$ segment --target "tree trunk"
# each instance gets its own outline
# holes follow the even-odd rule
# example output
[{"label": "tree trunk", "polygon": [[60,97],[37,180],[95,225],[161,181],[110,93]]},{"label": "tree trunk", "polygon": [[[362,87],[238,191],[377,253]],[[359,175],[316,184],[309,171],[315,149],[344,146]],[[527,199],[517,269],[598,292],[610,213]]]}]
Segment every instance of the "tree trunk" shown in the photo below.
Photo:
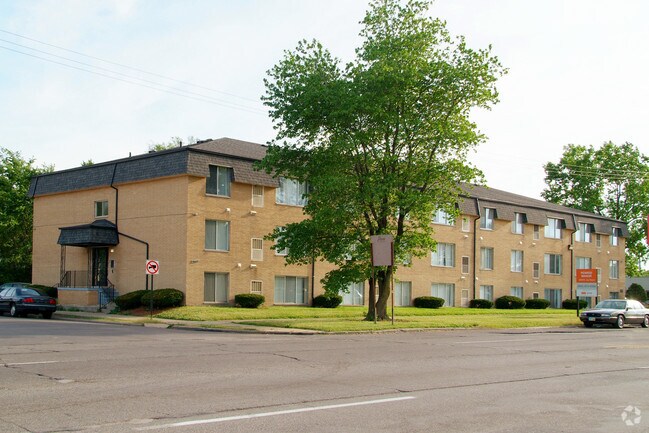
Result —
[{"label": "tree trunk", "polygon": [[376,287],[375,281],[374,277],[369,279],[368,302],[368,312],[364,320],[370,321],[374,321],[375,311]]},{"label": "tree trunk", "polygon": [[388,267],[387,270],[378,270],[375,275],[376,281],[378,285],[378,290],[379,296],[376,302],[376,307],[374,307],[374,303],[376,291],[374,282],[370,279],[369,304],[368,315],[366,316],[366,320],[374,320],[375,314],[378,321],[391,319],[387,312],[388,301],[391,293],[391,289],[392,267]]}]

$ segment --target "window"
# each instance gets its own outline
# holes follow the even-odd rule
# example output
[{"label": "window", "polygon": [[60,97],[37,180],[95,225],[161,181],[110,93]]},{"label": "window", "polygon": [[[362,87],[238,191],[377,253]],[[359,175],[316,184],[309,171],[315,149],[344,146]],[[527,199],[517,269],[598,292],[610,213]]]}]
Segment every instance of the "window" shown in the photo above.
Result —
[{"label": "window", "polygon": [[590,243],[591,241],[591,236],[592,228],[591,224],[583,223],[578,223],[578,229],[575,234],[576,241],[579,242],[585,242]]},{"label": "window", "polygon": [[481,285],[480,288],[480,299],[485,299],[491,301],[493,301],[493,285]]},{"label": "window", "polygon": [[596,246],[599,248],[601,248],[601,236],[602,235],[598,234],[596,236]]},{"label": "window", "polygon": [[575,269],[591,269],[592,261],[590,257],[576,257],[575,260]]},{"label": "window", "polygon": [[523,287],[511,287],[510,290],[510,295],[513,296],[523,299],[524,299],[524,294]]},{"label": "window", "polygon": [[256,261],[263,261],[263,239],[261,238],[252,238],[251,241],[251,260]]},{"label": "window", "polygon": [[533,239],[535,240],[539,240],[540,238],[540,226],[538,225],[534,225],[533,235]]},{"label": "window", "polygon": [[469,298],[469,290],[467,289],[462,289],[461,292],[461,302],[460,306],[463,307],[469,307],[470,303]]},{"label": "window", "polygon": [[609,277],[612,279],[618,279],[619,277],[619,261],[617,260],[610,260],[609,263]]},{"label": "window", "polygon": [[303,277],[285,276],[277,276],[275,279],[275,283],[274,302],[277,304],[307,304],[307,290],[308,292],[307,278]]},{"label": "window", "polygon": [[481,261],[481,270],[493,270],[494,260],[494,249],[489,247],[483,247],[480,249]]},{"label": "window", "polygon": [[562,271],[562,255],[556,254],[545,254],[545,269],[544,273],[550,275],[561,275]]},{"label": "window", "polygon": [[233,168],[209,165],[209,175],[207,178],[206,193],[219,196],[230,197],[230,190],[232,175],[232,169]]},{"label": "window", "polygon": [[207,220],[205,223],[205,250],[229,251],[230,223],[229,221],[221,221]]},{"label": "window", "polygon": [[263,207],[264,205],[264,187],[259,185],[253,185],[252,188],[252,206],[255,207]]},{"label": "window", "polygon": [[610,238],[610,245],[613,246],[618,246],[619,242],[619,235],[620,230],[621,229],[613,227],[612,232]]},{"label": "window", "polygon": [[535,299],[539,299],[540,295],[539,292],[533,292],[533,294],[532,298]]},{"label": "window", "polygon": [[395,305],[400,306],[410,306],[411,302],[411,289],[412,283],[404,281],[394,282],[394,297]]},{"label": "window", "polygon": [[280,177],[279,180],[279,186],[276,190],[276,203],[281,204],[299,206],[306,206],[306,200],[307,186],[306,182],[301,182],[291,179]]},{"label": "window", "polygon": [[481,221],[480,228],[483,229],[489,230],[493,230],[494,227],[495,209],[489,208],[485,208],[484,211],[485,211],[480,221]]},{"label": "window", "polygon": [[609,299],[619,299],[619,292],[615,291],[616,292],[609,292]]},{"label": "window", "polygon": [[511,253],[511,272],[523,272],[523,251],[517,250],[512,250]]},{"label": "window", "polygon": [[225,273],[204,273],[204,303],[228,303],[229,279],[229,274]]},{"label": "window", "polygon": [[545,227],[544,237],[548,238],[557,239],[561,239],[562,220],[554,218],[547,218],[547,224]]},{"label": "window", "polygon": [[470,230],[470,219],[467,217],[462,217],[462,225],[461,230],[464,232],[469,232]]},{"label": "window", "polygon": [[602,282],[602,269],[600,268],[596,268],[597,274],[597,282],[600,283]]},{"label": "window", "polygon": [[469,256],[463,256],[462,259],[462,265],[461,270],[462,274],[469,274],[470,258]]},{"label": "window", "polygon": [[454,295],[455,285],[451,283],[433,283],[431,287],[431,296],[440,298],[445,299],[444,306],[454,306]]},{"label": "window", "polygon": [[533,278],[537,279],[540,278],[540,263],[538,262],[534,262],[533,265]]},{"label": "window", "polygon": [[108,201],[96,201],[94,204],[95,213],[94,214],[95,218],[103,218],[108,217]]},{"label": "window", "polygon": [[452,216],[447,213],[446,211],[442,210],[438,210],[434,212],[432,220],[433,223],[445,225],[453,225],[454,223]]},{"label": "window", "polygon": [[341,294],[343,298],[342,305],[364,305],[364,282],[355,282],[351,283],[347,286],[347,292],[342,292]]},{"label": "window", "polygon": [[431,257],[431,265],[434,266],[450,267],[454,267],[455,244],[437,243],[436,250],[432,252]]},{"label": "window", "polygon": [[562,289],[545,289],[544,291],[545,299],[549,301],[551,308],[562,308]]},{"label": "window", "polygon": [[512,222],[512,233],[517,234],[523,234],[523,230],[524,224],[525,214],[519,213],[515,213],[514,215],[514,219]]},{"label": "window", "polygon": [[[275,249],[275,255],[281,256],[285,256],[288,255],[289,250],[288,249],[287,247],[281,250]],[[285,231],[285,228],[283,227],[278,227],[278,230],[281,232]]]},{"label": "window", "polygon": [[257,294],[261,295],[262,293],[262,281],[254,280],[252,280],[250,286],[250,293],[253,294]]}]

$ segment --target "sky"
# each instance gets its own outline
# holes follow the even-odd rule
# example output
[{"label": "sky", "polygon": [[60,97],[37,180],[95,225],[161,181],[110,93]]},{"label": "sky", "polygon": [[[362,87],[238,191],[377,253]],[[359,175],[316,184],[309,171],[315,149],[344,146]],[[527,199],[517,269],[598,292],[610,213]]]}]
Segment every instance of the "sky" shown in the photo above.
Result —
[{"label": "sky", "polygon": [[[358,35],[368,1],[351,0],[0,0],[0,146],[61,170],[76,167],[86,160],[102,162],[147,152],[150,145],[177,137],[202,139],[227,137],[265,144],[274,138],[273,126],[261,101],[267,71],[302,39],[317,39],[341,61],[350,61],[361,41]],[[632,143],[649,156],[649,3],[645,0],[555,0],[533,1],[507,0],[435,0],[429,13],[446,21],[451,34],[465,36],[469,48],[491,48],[509,72],[497,84],[500,102],[490,110],[475,110],[471,117],[488,139],[469,158],[483,172],[490,187],[538,199],[545,186],[543,164],[559,160],[567,144],[600,146],[603,142]]]}]

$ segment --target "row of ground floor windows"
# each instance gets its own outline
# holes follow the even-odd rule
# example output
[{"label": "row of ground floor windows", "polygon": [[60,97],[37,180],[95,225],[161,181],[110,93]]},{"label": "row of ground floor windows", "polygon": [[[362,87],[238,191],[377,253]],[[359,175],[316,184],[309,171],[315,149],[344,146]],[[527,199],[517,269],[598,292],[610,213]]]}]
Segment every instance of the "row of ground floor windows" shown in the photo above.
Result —
[{"label": "row of ground floor windows", "polygon": [[[288,304],[305,305],[309,303],[309,289],[307,277],[285,276],[276,276],[274,282],[274,290],[273,303],[278,304]],[[228,273],[205,273],[204,284],[204,303],[229,303],[230,284]],[[343,300],[343,305],[365,305],[365,286],[363,282],[349,284],[347,291],[341,293]],[[444,306],[455,306],[455,284],[449,283],[431,283],[430,296],[441,298],[445,301]],[[412,302],[412,283],[405,281],[394,282],[394,301],[396,306],[410,306]],[[544,299],[549,300],[551,308],[561,308],[563,293],[562,289],[554,288],[545,288],[542,294]],[[511,287],[509,294],[523,299],[530,298],[541,298],[541,292],[524,293],[524,287]],[[478,298],[494,301],[494,285],[481,285],[479,289]],[[250,293],[262,294],[263,282],[256,280],[252,280],[250,286]],[[469,289],[462,289],[460,306],[465,307],[469,305]],[[617,298],[619,294],[615,292],[610,292],[607,297]]]}]

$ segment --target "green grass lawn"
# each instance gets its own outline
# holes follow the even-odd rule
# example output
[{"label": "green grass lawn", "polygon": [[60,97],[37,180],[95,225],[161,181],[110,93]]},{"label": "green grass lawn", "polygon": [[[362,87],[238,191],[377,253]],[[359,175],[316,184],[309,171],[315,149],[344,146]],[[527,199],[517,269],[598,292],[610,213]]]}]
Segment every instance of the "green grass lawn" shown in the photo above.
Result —
[{"label": "green grass lawn", "polygon": [[574,326],[580,324],[575,311],[554,309],[542,310],[509,310],[458,308],[424,309],[409,307],[395,307],[395,321],[394,325],[389,321],[374,323],[363,320],[366,313],[366,308],[342,306],[334,309],[303,307],[284,307],[276,306],[248,309],[214,306],[216,307],[182,307],[166,311],[154,317],[165,319],[204,321],[219,321],[230,320],[252,325],[315,330],[329,332],[349,332],[394,329],[431,328],[506,328]]}]

